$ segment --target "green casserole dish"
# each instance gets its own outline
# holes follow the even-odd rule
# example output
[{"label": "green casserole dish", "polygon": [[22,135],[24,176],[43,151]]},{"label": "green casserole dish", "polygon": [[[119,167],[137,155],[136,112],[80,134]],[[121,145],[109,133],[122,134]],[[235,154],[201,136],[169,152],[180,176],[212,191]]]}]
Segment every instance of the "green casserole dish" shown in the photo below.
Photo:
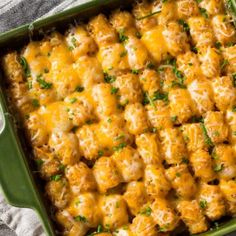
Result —
[{"label": "green casserole dish", "polygon": [[[3,87],[3,75],[0,67],[0,125],[0,149],[0,182],[2,190],[8,202],[13,206],[30,208],[36,211],[42,222],[46,233],[51,236],[56,235],[53,223],[50,217],[50,213],[49,208],[43,197],[43,192],[40,188],[40,183],[38,183],[38,178],[35,178],[32,164],[26,156],[29,152],[26,147],[24,140],[19,134],[19,130],[17,126],[17,118],[13,116],[15,115],[10,113],[6,100]],[[38,38],[44,32],[55,27],[58,31],[63,30],[67,27],[69,23],[73,23],[75,19],[78,20],[85,19],[101,12],[106,12],[112,9],[122,6],[128,7],[132,1],[130,0],[125,1],[115,0],[89,0],[88,2],[50,17],[38,20],[30,24],[24,25],[5,33],[0,34],[0,55],[9,49],[15,49],[19,48],[29,41],[30,38]],[[205,233],[198,235],[221,236],[236,231],[236,219],[232,219],[228,221],[220,223],[217,227]],[[236,14],[236,0],[228,0],[229,5],[233,14]]]}]

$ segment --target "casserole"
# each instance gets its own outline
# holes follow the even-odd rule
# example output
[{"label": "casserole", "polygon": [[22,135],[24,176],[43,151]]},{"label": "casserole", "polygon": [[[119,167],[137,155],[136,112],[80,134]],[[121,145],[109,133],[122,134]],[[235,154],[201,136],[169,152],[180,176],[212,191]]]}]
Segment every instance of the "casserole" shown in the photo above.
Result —
[{"label": "casserole", "polygon": [[[52,226],[49,220],[45,220],[48,214],[40,199],[38,192],[35,187],[36,185],[32,177],[32,173],[30,174],[29,168],[23,153],[22,148],[23,144],[20,145],[13,125],[14,121],[14,117],[8,113],[7,107],[4,98],[3,91],[1,91],[2,104],[4,116],[4,128],[1,134],[1,149],[3,152],[1,163],[7,163],[7,165],[1,165],[1,174],[2,172],[1,184],[10,203],[20,206],[29,207],[36,209],[44,220],[44,224],[49,235],[53,235]],[[30,25],[30,34],[32,38],[36,35],[40,35],[39,29],[47,30],[50,27],[55,23],[55,25],[60,24],[62,16],[65,16],[65,22],[69,21],[69,18],[74,16],[72,12],[70,16],[66,16],[62,14],[58,14],[59,19],[54,21],[53,17],[48,18],[48,23],[44,26],[42,25],[44,21],[42,20]],[[0,40],[1,46],[4,47],[9,43],[14,42],[12,41],[18,36],[19,42],[23,42],[27,36],[27,26],[25,26],[16,31],[9,32],[9,35],[3,34]],[[91,2],[83,5],[79,8],[72,9],[75,11],[80,9],[82,15],[89,12],[94,13],[100,9],[100,7],[108,6],[112,8],[116,6],[120,2],[116,1],[112,2],[104,1],[100,1],[96,6],[96,10],[94,4],[93,8]],[[233,228],[230,223],[231,227],[225,228],[225,231],[220,231],[220,228],[215,231],[219,235],[223,233],[230,232]],[[7,145],[8,142],[15,145],[13,146]],[[5,39],[9,36],[9,41]],[[17,155],[20,159],[15,159]],[[17,192],[17,196],[13,193]],[[14,179],[12,176],[14,172]],[[5,170],[9,167],[8,171]],[[16,164],[17,168],[14,168]],[[23,180],[23,182],[17,182]],[[28,192],[26,197],[26,191]],[[71,12],[72,10],[67,12]]]}]

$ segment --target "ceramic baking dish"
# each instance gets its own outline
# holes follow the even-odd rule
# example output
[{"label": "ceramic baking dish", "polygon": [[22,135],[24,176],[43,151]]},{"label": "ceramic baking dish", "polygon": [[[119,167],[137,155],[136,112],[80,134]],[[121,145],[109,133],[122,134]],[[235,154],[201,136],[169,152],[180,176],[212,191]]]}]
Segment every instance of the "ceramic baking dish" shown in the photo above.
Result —
[{"label": "ceramic baking dish", "polygon": [[[50,236],[56,235],[54,228],[53,222],[50,217],[50,209],[44,199],[43,192],[40,187],[40,182],[34,172],[30,158],[28,158],[30,152],[27,148],[27,146],[17,127],[17,119],[15,115],[10,112],[9,107],[6,101],[6,97],[4,93],[3,82],[4,80],[2,72],[0,67],[0,185],[7,201],[12,205],[19,207],[30,208],[36,211],[44,227],[45,232]],[[66,29],[69,23],[74,23],[92,16],[101,12],[105,13],[117,7],[129,7],[132,1],[130,0],[91,0],[86,3],[47,18],[41,19],[30,24],[24,25],[8,32],[0,34],[0,55],[10,49],[17,49],[23,46],[31,39],[42,37],[42,32],[55,28],[60,31]],[[228,221],[220,223],[219,226],[201,235],[214,236],[221,236],[236,230],[236,219],[232,219]],[[228,0],[230,6],[233,12],[236,14],[236,0]]]}]

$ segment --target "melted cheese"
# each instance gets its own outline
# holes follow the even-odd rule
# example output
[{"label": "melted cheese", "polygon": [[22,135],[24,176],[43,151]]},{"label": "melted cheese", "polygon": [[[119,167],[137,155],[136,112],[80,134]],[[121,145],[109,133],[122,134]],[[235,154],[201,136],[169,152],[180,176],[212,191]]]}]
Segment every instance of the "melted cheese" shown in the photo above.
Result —
[{"label": "melted cheese", "polygon": [[141,40],[143,40],[142,41],[148,50],[150,54],[154,59],[157,62],[159,62],[165,58],[168,50],[167,49],[166,41],[164,39],[163,34],[163,30],[164,30],[163,26],[157,26],[151,30],[144,33]]}]

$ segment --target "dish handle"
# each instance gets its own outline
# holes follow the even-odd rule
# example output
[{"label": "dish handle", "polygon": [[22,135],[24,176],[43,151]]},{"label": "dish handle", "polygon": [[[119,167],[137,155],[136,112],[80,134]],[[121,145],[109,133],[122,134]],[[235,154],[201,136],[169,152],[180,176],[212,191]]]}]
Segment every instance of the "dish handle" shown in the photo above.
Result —
[{"label": "dish handle", "polygon": [[35,185],[33,177],[31,173],[23,150],[16,132],[16,129],[13,116],[7,112],[7,106],[0,86],[0,185],[7,201],[12,205],[18,207],[31,208],[35,210],[39,215],[44,226],[45,231],[51,236],[55,235],[52,224],[48,218],[48,214],[45,208],[40,195]]}]

